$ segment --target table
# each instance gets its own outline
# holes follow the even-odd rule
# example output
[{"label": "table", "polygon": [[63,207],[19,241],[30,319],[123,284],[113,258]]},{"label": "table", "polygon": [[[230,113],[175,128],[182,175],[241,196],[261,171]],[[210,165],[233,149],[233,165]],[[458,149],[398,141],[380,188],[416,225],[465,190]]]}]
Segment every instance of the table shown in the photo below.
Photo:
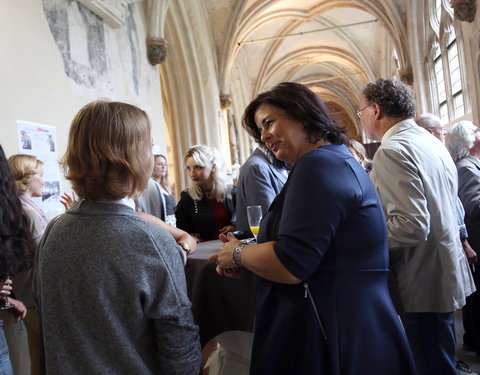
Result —
[{"label": "table", "polygon": [[202,347],[209,341],[221,333],[236,330],[252,332],[256,289],[256,276],[248,270],[243,270],[241,279],[233,279],[217,275],[215,269],[217,264],[207,261],[209,257],[217,252],[222,241],[216,240],[199,243],[195,252],[188,257],[187,265],[185,269],[186,275],[188,295],[192,303],[192,310],[194,319],[199,328],[200,339]]}]

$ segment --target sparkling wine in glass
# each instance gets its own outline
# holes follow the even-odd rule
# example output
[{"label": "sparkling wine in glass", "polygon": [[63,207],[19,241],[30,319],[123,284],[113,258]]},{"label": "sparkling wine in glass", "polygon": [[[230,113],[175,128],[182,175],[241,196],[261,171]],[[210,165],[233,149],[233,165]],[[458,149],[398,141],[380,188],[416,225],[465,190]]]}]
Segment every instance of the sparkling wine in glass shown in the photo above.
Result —
[{"label": "sparkling wine in glass", "polygon": [[247,206],[247,215],[250,229],[256,240],[259,230],[259,228],[260,222],[262,218],[262,208],[259,204],[254,206]]},{"label": "sparkling wine in glass", "polygon": [[[8,302],[8,298],[9,297],[2,295],[0,299],[0,310],[6,310],[12,308],[13,306],[12,304]],[[10,279],[8,275],[5,280],[4,280],[2,284],[6,281]]]}]

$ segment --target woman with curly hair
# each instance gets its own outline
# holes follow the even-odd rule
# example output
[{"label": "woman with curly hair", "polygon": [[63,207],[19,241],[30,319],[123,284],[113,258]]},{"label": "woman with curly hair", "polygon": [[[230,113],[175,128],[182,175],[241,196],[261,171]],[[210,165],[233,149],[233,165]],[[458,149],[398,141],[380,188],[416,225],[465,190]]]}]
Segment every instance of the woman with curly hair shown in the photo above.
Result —
[{"label": "woman with curly hair", "polygon": [[[9,296],[12,289],[10,280],[8,280],[8,276],[13,276],[22,271],[31,267],[34,244],[32,240],[28,221],[27,217],[22,212],[22,207],[16,191],[15,182],[2,147],[0,145],[0,223],[0,270],[1,290],[0,294],[5,303],[7,302],[14,306],[8,310],[13,313],[15,322],[25,319],[26,309],[23,303]],[[13,374],[6,342],[2,329],[0,327],[0,372],[8,374]],[[0,326],[3,327],[3,321],[0,320]]]}]

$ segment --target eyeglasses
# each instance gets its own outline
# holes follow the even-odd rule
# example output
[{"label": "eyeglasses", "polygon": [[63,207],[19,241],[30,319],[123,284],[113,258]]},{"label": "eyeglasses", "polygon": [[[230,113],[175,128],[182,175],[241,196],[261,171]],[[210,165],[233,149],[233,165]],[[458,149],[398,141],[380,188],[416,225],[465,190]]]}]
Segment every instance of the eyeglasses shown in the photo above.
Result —
[{"label": "eyeglasses", "polygon": [[363,111],[367,108],[371,106],[373,104],[370,104],[368,105],[363,108],[356,111],[356,114],[359,119],[361,119],[362,115],[362,111]]}]

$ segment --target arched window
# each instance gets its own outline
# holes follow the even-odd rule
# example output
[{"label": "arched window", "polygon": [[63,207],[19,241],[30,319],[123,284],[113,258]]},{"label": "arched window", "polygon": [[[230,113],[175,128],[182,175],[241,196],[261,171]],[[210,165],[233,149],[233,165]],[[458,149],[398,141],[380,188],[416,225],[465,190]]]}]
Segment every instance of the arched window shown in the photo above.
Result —
[{"label": "arched window", "polygon": [[462,71],[463,62],[462,57],[459,53],[459,40],[452,24],[453,20],[451,7],[442,0],[431,0],[430,5],[430,20],[429,20],[431,40],[435,40],[432,46],[433,50],[428,61],[428,67],[431,72],[431,90],[437,113],[446,122],[450,122],[465,115],[465,88]]}]

